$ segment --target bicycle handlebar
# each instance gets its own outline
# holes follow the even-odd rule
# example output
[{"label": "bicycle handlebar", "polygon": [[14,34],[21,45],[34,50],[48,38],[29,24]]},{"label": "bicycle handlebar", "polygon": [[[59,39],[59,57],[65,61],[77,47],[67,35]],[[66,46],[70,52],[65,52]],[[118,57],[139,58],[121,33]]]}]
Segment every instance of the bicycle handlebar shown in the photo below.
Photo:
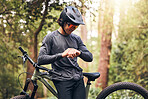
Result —
[{"label": "bicycle handlebar", "polygon": [[47,73],[52,73],[60,76],[63,75],[59,73],[47,68],[39,66],[26,54],[28,53],[21,48],[23,47],[19,47],[19,50],[23,53],[24,57],[26,57],[29,61],[35,68],[40,69],[47,71],[49,72]]},{"label": "bicycle handlebar", "polygon": [[20,46],[19,49],[23,54],[23,55],[27,53],[28,52],[24,51]]}]

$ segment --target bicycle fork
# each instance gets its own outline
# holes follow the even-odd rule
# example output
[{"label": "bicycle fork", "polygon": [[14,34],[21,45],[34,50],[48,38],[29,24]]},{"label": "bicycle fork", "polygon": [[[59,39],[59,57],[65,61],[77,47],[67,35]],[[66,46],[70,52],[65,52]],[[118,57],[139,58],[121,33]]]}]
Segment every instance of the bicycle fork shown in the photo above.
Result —
[{"label": "bicycle fork", "polygon": [[29,99],[29,95],[29,94],[26,93],[29,83],[32,82],[34,87],[33,90],[32,95],[31,93],[31,98],[30,99],[34,99],[34,97],[36,93],[38,87],[37,82],[37,81],[32,80],[29,78],[28,77],[25,83],[25,85],[23,91],[19,94],[22,95],[26,95],[27,99]]}]

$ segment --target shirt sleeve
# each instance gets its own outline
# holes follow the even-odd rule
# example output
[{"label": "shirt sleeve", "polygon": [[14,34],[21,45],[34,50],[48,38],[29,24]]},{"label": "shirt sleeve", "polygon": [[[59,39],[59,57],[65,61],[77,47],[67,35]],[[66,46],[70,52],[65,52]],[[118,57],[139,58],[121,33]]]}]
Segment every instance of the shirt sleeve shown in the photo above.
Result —
[{"label": "shirt sleeve", "polygon": [[79,57],[85,61],[90,62],[93,60],[93,55],[92,54],[86,47],[83,43],[80,37],[78,37],[78,47],[79,45],[78,50],[82,52],[81,53]]},{"label": "shirt sleeve", "polygon": [[38,58],[38,65],[41,65],[50,64],[62,58],[62,53],[54,54],[56,55],[51,55],[50,51],[51,51],[52,38],[50,36],[46,36],[46,38],[45,36],[42,42],[42,46],[41,46]]}]

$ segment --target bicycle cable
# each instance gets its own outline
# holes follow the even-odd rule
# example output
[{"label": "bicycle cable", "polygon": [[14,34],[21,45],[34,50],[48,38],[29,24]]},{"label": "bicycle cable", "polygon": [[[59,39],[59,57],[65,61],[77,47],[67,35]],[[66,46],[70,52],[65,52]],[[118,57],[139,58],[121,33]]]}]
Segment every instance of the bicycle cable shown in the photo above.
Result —
[{"label": "bicycle cable", "polygon": [[21,88],[23,89],[23,88],[20,82],[19,78],[22,74],[27,73],[25,74],[34,75],[31,73],[27,72],[23,72],[19,74],[18,78],[18,82]]},{"label": "bicycle cable", "polygon": [[20,73],[18,77],[18,82],[21,88],[23,89],[23,88],[20,82],[19,77],[23,74],[25,73],[31,75],[32,77],[33,74],[25,71],[25,69],[26,65],[25,67],[26,58],[23,56],[18,56],[21,57],[23,60],[23,71],[25,72]]}]

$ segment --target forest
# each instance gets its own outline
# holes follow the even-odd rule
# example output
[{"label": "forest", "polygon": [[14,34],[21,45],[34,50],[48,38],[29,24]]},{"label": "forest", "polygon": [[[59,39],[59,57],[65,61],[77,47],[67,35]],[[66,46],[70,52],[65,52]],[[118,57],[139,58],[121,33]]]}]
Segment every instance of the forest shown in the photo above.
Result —
[{"label": "forest", "polygon": [[[73,6],[79,9],[82,15],[85,24],[78,27],[73,33],[80,36],[82,40],[89,50],[93,55],[93,62],[84,62],[79,57],[79,64],[84,72],[100,72],[101,75],[99,79],[92,83],[89,96],[89,99],[95,99],[96,95],[103,89],[108,86],[117,82],[130,82],[135,83],[142,86],[148,90],[148,25],[148,0],[0,0],[0,69],[0,99],[9,99],[14,96],[18,95],[22,91],[22,87],[25,83],[25,79],[31,76],[35,68],[28,62],[23,65],[22,59],[17,56],[22,56],[22,53],[18,49],[20,46],[27,51],[28,55],[36,62],[42,42],[44,36],[53,31],[58,29],[59,27],[57,20],[59,17],[62,10],[67,6]],[[38,81],[39,89],[36,97],[44,99],[55,99],[51,93]],[[51,68],[50,64],[45,67]],[[29,72],[27,73],[21,73],[23,72]],[[19,82],[17,81],[19,76]],[[85,78],[85,84],[87,79]]]}]

